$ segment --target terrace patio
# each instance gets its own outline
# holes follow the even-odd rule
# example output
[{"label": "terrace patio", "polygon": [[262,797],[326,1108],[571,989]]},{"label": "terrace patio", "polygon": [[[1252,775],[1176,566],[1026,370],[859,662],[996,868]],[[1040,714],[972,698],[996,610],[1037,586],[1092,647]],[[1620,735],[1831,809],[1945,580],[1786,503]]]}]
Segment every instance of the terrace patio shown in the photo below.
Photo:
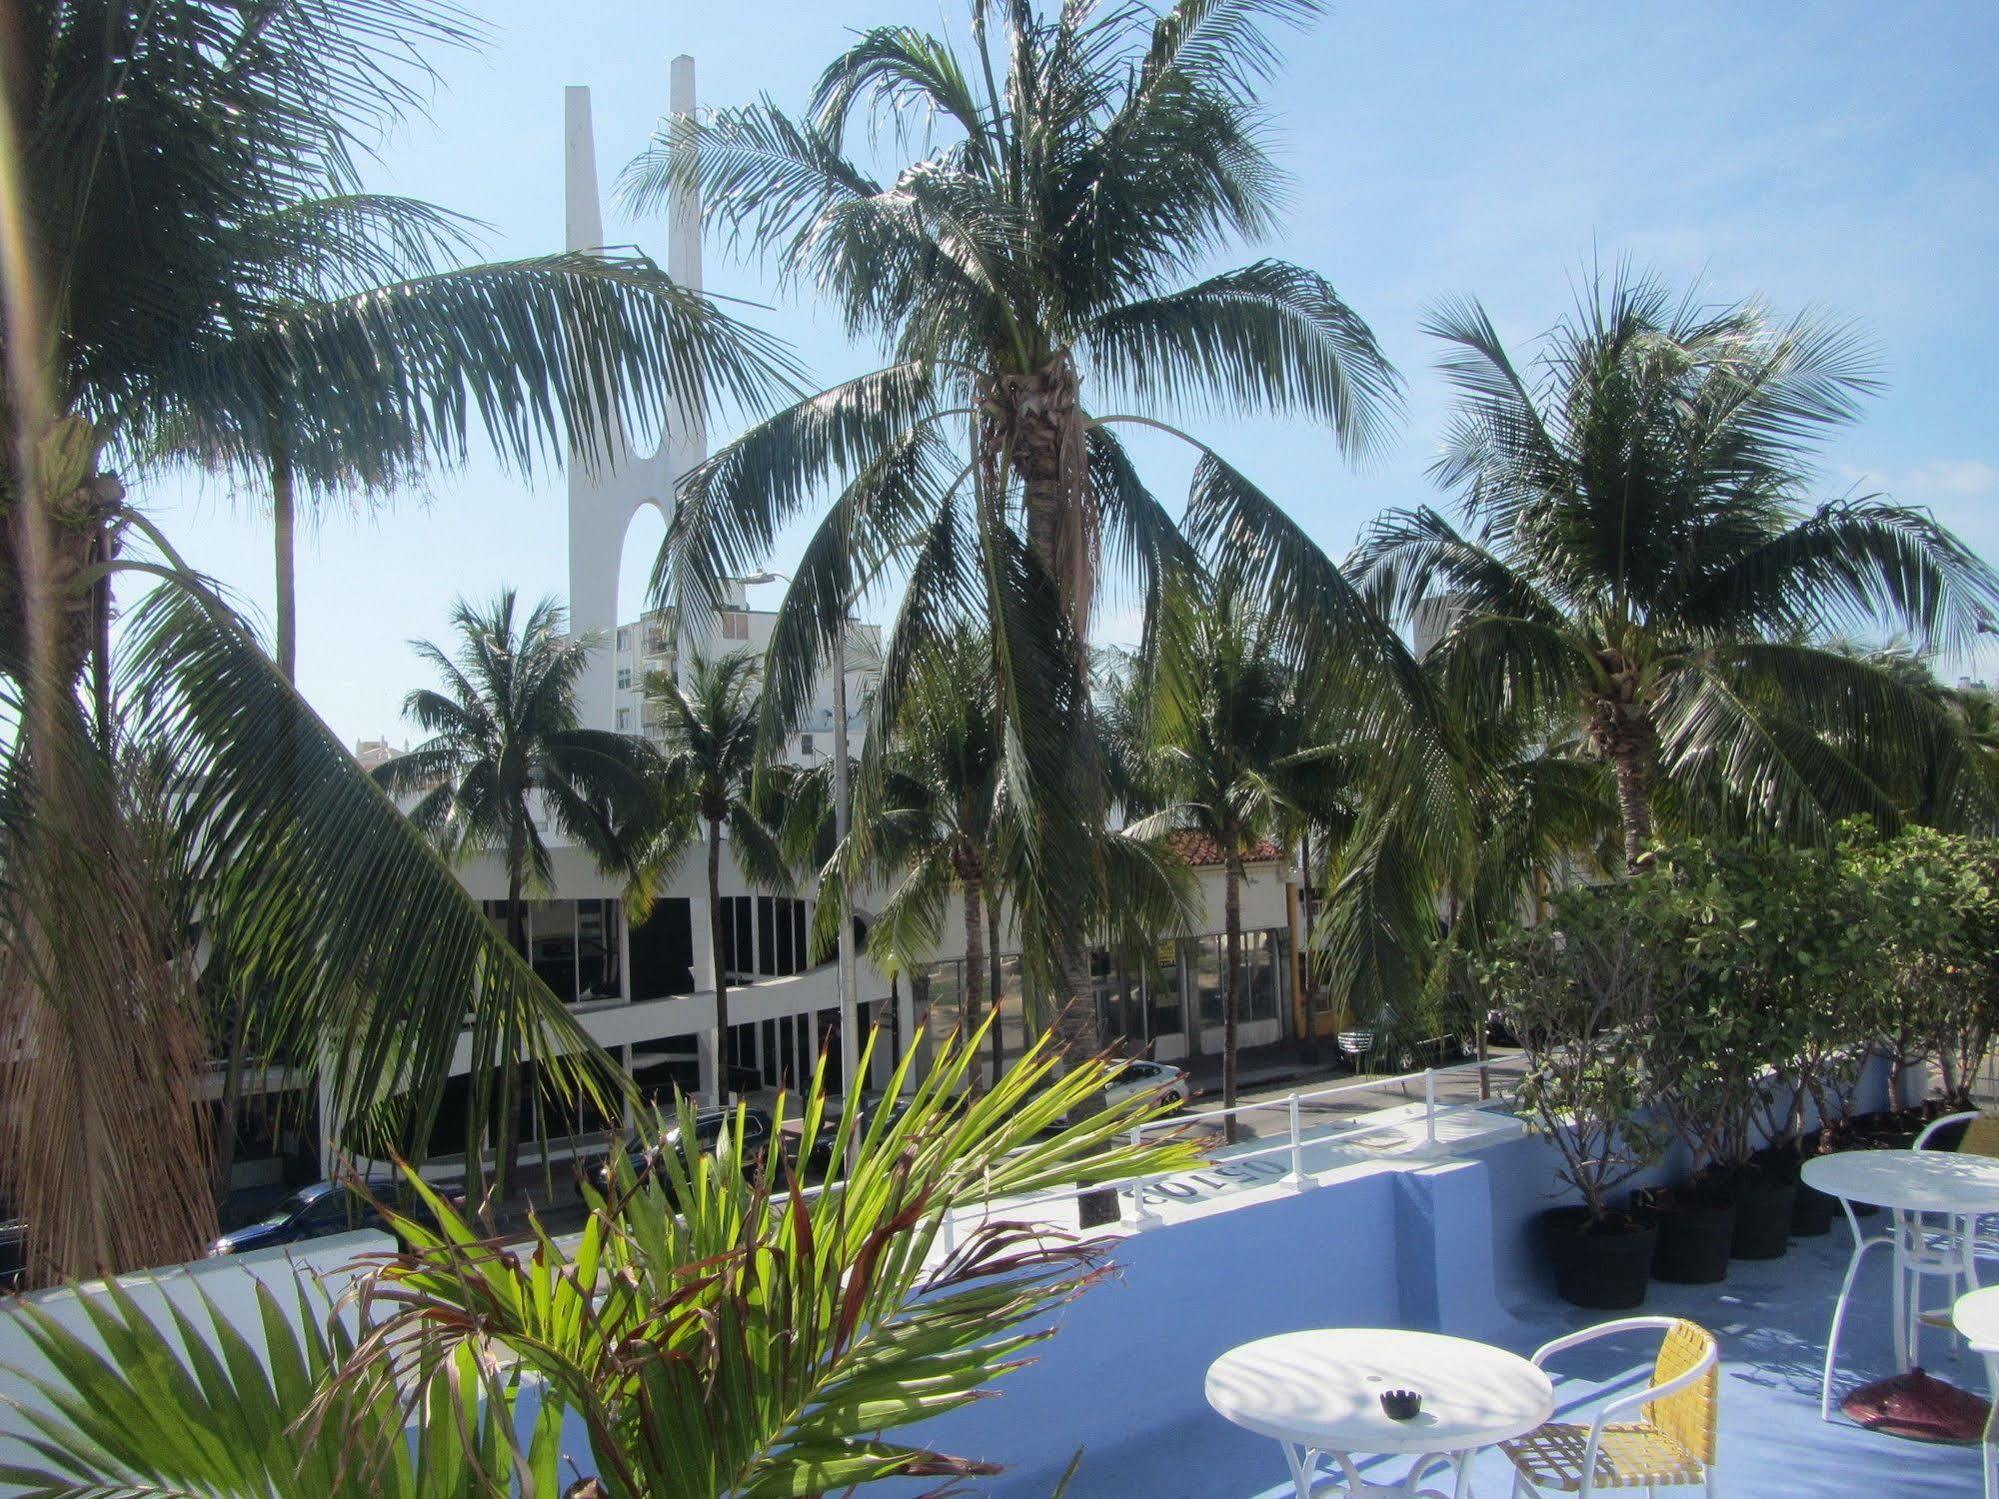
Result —
[{"label": "terrace patio", "polygon": [[[1279,1499],[1293,1491],[1278,1444],[1228,1423],[1207,1405],[1202,1385],[1209,1362],[1234,1346],[1274,1333],[1314,1327],[1405,1327],[1476,1338],[1527,1356],[1546,1341],[1622,1314],[1585,1312],[1555,1298],[1534,1242],[1534,1215],[1552,1203],[1552,1152],[1496,1107],[1439,1109],[1432,1148],[1419,1102],[1345,1122],[1336,1138],[1307,1136],[1302,1157],[1313,1187],[1302,1192],[1257,1160],[1291,1164],[1283,1139],[1217,1151],[1217,1166],[1147,1192],[1150,1222],[1117,1247],[1118,1274],[1072,1306],[1034,1365],[1001,1382],[997,1396],[922,1429],[941,1448],[1006,1464],[1006,1473],[975,1485],[975,1492],[1046,1497],[1076,1460],[1069,1495],[1144,1495],[1151,1499]],[[1733,1262],[1722,1285],[1652,1285],[1642,1313],[1684,1316],[1714,1332],[1722,1348],[1717,1492],[1738,1496],[1982,1494],[1978,1449],[1911,1442],[1819,1417],[1819,1381],[1828,1324],[1851,1244],[1842,1218],[1827,1237],[1794,1240],[1782,1260]],[[1644,1388],[1658,1344],[1645,1333],[1554,1359],[1558,1420],[1587,1422],[1599,1402]],[[1880,1256],[1863,1272],[1842,1340],[1839,1390],[1890,1373],[1887,1260]],[[1983,1393],[1982,1364],[1970,1352],[1942,1353],[1955,1335],[1932,1330],[1923,1345],[1932,1373]],[[1482,1453],[1471,1467],[1474,1493],[1510,1494],[1513,1470],[1497,1450]],[[1360,1470],[1375,1482],[1400,1481],[1407,1458],[1371,1459]],[[1127,1193],[1126,1231],[1139,1219]]]}]

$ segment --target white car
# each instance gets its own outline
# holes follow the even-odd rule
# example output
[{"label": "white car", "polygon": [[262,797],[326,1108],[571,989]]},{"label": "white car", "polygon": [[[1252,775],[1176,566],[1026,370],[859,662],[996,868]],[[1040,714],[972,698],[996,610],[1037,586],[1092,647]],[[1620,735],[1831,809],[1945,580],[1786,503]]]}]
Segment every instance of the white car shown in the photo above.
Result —
[{"label": "white car", "polygon": [[1184,1070],[1167,1064],[1148,1060],[1133,1060],[1122,1065],[1105,1091],[1108,1104],[1119,1104],[1140,1094],[1153,1096],[1170,1107],[1176,1108],[1186,1103],[1190,1095],[1188,1075]]}]

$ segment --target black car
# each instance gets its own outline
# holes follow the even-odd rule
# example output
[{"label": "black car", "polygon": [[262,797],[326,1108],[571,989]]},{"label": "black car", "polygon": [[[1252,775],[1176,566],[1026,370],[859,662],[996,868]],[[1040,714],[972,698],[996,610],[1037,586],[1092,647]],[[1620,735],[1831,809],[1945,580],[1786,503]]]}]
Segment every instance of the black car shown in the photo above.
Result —
[{"label": "black car", "polygon": [[[389,1228],[378,1206],[343,1182],[319,1181],[302,1188],[283,1199],[259,1220],[223,1235],[210,1246],[209,1255],[218,1256],[241,1253],[365,1229],[385,1231]],[[401,1182],[385,1179],[367,1181],[366,1192],[377,1200],[394,1202],[403,1189]]]},{"label": "black car", "polygon": [[[773,1117],[763,1108],[748,1107],[741,1110],[741,1130],[737,1154],[746,1167],[769,1148],[774,1130]],[[718,1108],[699,1111],[694,1117],[695,1145],[700,1154],[714,1154],[726,1129],[734,1129],[739,1111],[734,1108]],[[635,1178],[642,1178],[654,1170],[662,1142],[651,1137],[637,1136],[622,1146],[624,1155]],[[601,1160],[592,1174],[600,1191],[613,1185],[612,1159]],[[667,1129],[663,1142],[669,1148],[680,1149],[681,1127],[676,1123]]]}]

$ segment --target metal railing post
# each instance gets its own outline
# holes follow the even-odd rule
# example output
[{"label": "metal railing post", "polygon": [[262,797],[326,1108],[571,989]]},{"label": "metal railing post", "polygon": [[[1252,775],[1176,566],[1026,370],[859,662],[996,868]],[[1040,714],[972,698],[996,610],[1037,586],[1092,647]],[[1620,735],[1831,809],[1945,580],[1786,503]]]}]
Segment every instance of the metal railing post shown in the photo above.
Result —
[{"label": "metal railing post", "polygon": [[1426,1068],[1424,1077],[1426,1148],[1434,1149],[1438,1144],[1437,1129],[1436,1077],[1434,1068]]},{"label": "metal railing post", "polygon": [[957,1246],[957,1234],[955,1224],[955,1212],[947,1210],[944,1217],[942,1233],[946,1255],[955,1254]]},{"label": "metal railing post", "polygon": [[1308,1190],[1314,1184],[1303,1170],[1300,1100],[1297,1092],[1293,1091],[1288,1098],[1288,1115],[1289,1145],[1291,1169],[1285,1183],[1297,1191]]}]

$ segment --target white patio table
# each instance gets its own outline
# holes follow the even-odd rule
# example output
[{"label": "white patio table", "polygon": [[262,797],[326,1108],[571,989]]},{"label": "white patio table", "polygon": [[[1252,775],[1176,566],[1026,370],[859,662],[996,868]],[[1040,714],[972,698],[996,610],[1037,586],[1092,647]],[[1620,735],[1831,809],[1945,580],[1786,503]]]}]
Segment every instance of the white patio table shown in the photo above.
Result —
[{"label": "white patio table", "polygon": [[[1439,1466],[1455,1469],[1454,1497],[1468,1495],[1468,1458],[1479,1449],[1524,1434],[1548,1420],[1556,1405],[1550,1377],[1528,1360],[1485,1343],[1430,1333],[1387,1329],[1324,1329],[1287,1333],[1243,1344],[1218,1358],[1208,1369],[1205,1388],[1209,1404],[1227,1420],[1281,1444],[1299,1499],[1312,1495],[1321,1456],[1336,1462],[1343,1486],[1319,1492],[1375,1499],[1437,1493],[1420,1485]],[[1353,1454],[1413,1456],[1413,1465],[1400,1483],[1384,1485],[1362,1479]],[[1423,1398],[1420,1413],[1409,1421],[1390,1419],[1378,1397],[1392,1389],[1414,1390]]]},{"label": "white patio table", "polygon": [[[1832,1380],[1839,1337],[1858,1271],[1870,1249],[1889,1246],[1894,1265],[1891,1340],[1898,1370],[1906,1372],[1915,1364],[1923,1277],[1941,1278],[1949,1283],[1952,1298],[1977,1286],[1970,1231],[1980,1214],[1999,1212],[1999,1159],[1937,1151],[1881,1150],[1839,1152],[1807,1161],[1802,1172],[1803,1183],[1842,1201],[1854,1245],[1835,1308],[1822,1378],[1821,1415],[1830,1419]],[[1890,1230],[1869,1237],[1852,1209],[1854,1203],[1875,1204],[1890,1211]],[[1931,1214],[1943,1219],[1941,1235],[1924,1217]]]}]

